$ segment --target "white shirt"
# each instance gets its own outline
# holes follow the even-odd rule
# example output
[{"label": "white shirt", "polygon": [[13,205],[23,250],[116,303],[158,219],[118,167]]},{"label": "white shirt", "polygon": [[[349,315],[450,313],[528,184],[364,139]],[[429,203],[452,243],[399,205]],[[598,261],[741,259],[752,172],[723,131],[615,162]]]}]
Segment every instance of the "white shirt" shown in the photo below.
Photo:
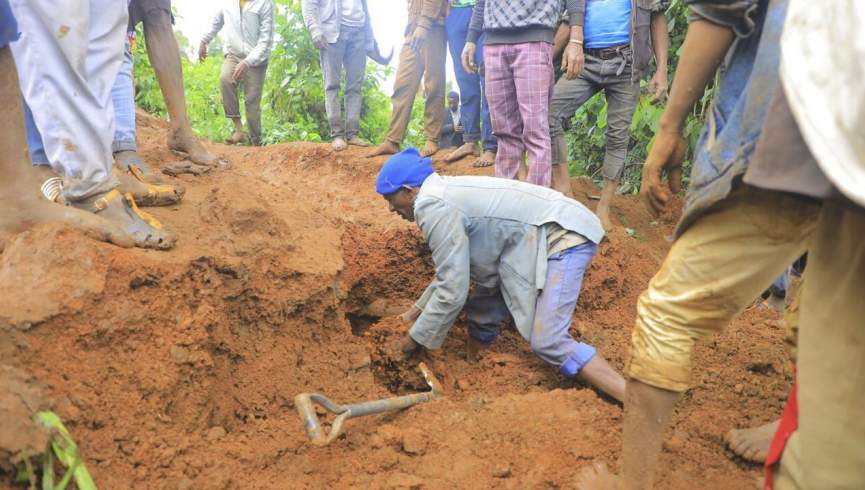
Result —
[{"label": "white shirt", "polygon": [[820,3],[819,12],[815,12],[815,3],[809,0],[790,0],[781,41],[781,76],[789,104],[805,140],[815,157],[821,169],[834,186],[849,199],[865,208],[865,84],[865,28],[865,3],[861,0],[834,0]]}]

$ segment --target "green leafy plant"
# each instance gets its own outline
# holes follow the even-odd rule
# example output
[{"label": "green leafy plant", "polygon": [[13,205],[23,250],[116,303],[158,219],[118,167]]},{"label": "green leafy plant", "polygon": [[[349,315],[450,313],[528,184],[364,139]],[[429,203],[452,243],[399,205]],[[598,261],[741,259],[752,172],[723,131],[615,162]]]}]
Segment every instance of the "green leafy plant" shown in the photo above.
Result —
[{"label": "green leafy plant", "polygon": [[[33,416],[34,420],[53,431],[49,446],[39,459],[41,468],[41,490],[65,490],[73,479],[78,490],[96,490],[97,488],[92,478],[78,453],[78,447],[59,417],[52,411],[40,411]],[[36,488],[37,474],[29,457],[24,459],[17,476],[18,481],[29,482],[31,490]],[[55,460],[66,469],[56,484],[55,465]]]}]

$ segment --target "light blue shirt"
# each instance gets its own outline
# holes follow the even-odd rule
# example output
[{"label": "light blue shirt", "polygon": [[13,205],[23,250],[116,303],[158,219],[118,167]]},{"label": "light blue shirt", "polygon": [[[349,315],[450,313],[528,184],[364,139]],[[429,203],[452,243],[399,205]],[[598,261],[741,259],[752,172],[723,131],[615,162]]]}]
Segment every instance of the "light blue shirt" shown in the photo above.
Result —
[{"label": "light blue shirt", "polygon": [[584,47],[594,49],[629,44],[630,40],[632,5],[632,0],[587,0],[586,4],[584,24]]},{"label": "light blue shirt", "polygon": [[443,177],[433,173],[423,182],[414,206],[415,218],[431,250],[435,266],[435,278],[415,305],[422,311],[409,332],[414,341],[430,349],[439,348],[468,297],[470,281],[487,288],[498,287],[520,333],[527,339],[531,337],[538,292],[544,287],[547,269],[547,244],[545,223],[556,222],[564,229],[578,233],[593,243],[599,243],[605,234],[598,218],[580,203],[548,188],[508,179],[469,176],[457,177]]}]

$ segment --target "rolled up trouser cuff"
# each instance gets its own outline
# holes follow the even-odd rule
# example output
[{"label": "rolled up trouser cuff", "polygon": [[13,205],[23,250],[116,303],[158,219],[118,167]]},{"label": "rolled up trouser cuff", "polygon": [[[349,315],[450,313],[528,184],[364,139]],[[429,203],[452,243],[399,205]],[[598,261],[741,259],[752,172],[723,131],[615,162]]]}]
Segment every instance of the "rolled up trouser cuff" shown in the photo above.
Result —
[{"label": "rolled up trouser cuff", "polygon": [[564,361],[559,368],[561,373],[567,378],[571,378],[577,375],[582,369],[596,354],[596,349],[589,345],[581,342],[577,346],[573,354]]},{"label": "rolled up trouser cuff", "polygon": [[606,154],[604,160],[602,170],[602,174],[605,179],[615,181],[619,181],[623,172],[624,166],[624,156]]},{"label": "rolled up trouser cuff", "polygon": [[626,374],[629,378],[654,387],[676,392],[683,392],[688,389],[690,378],[689,367],[667,362],[638,357],[636,352],[629,362],[625,370]]},{"label": "rolled up trouser cuff", "polygon": [[63,195],[67,202],[76,202],[84,200],[100,194],[106,193],[116,188],[119,184],[118,180],[114,176],[110,176],[102,181],[92,181],[73,178],[65,178],[63,182]]},{"label": "rolled up trouser cuff", "polygon": [[114,140],[112,143],[112,153],[115,153],[123,151],[137,151],[136,141],[134,139],[130,140]]}]

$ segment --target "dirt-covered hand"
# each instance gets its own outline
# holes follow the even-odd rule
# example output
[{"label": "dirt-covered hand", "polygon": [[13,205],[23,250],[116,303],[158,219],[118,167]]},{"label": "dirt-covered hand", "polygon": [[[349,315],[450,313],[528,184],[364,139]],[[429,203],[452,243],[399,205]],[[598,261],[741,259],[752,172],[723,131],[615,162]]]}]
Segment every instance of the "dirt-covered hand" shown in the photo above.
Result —
[{"label": "dirt-covered hand", "polygon": [[389,352],[392,357],[397,360],[403,360],[407,359],[419,351],[421,347],[420,344],[416,343],[407,333],[404,336],[392,342],[389,347]]},{"label": "dirt-covered hand", "polygon": [[[662,212],[673,195],[678,194],[681,188],[682,164],[687,149],[687,145],[681,134],[675,131],[660,129],[656,136],[651,150],[644,165],[640,192],[641,198],[648,209],[656,215]],[[666,186],[662,180],[665,173],[668,180]]]},{"label": "dirt-covered hand", "polygon": [[414,321],[421,314],[421,310],[414,305],[412,305],[409,309],[400,315],[398,316],[403,322],[410,323]]},{"label": "dirt-covered hand", "polygon": [[245,61],[241,61],[241,62],[237,64],[233,72],[232,77],[233,81],[239,81],[245,74],[248,69],[248,65]]},{"label": "dirt-covered hand", "polygon": [[652,100],[658,102],[663,103],[667,95],[668,82],[666,73],[659,71],[658,70],[648,83],[648,88],[649,92],[652,96]]},{"label": "dirt-covered hand", "polygon": [[206,59],[207,55],[207,44],[203,41],[199,44],[198,57],[199,61],[203,61]]},{"label": "dirt-covered hand", "polygon": [[420,54],[423,48],[427,38],[428,34],[428,29],[418,24],[415,28],[412,34],[411,40],[409,42],[409,47],[414,51],[419,54]]},{"label": "dirt-covered hand", "polygon": [[315,47],[320,50],[326,48],[328,44],[327,41],[323,35],[320,34],[313,37],[312,41]]},{"label": "dirt-covered hand", "polygon": [[469,73],[477,73],[478,67],[475,62],[476,56],[476,44],[472,42],[466,42],[463,50],[461,54],[461,59],[462,65],[465,71]]},{"label": "dirt-covered hand", "polygon": [[574,42],[569,42],[562,57],[562,63],[561,68],[565,73],[566,79],[571,80],[575,79],[582,71],[584,67],[584,55],[582,46]]}]

